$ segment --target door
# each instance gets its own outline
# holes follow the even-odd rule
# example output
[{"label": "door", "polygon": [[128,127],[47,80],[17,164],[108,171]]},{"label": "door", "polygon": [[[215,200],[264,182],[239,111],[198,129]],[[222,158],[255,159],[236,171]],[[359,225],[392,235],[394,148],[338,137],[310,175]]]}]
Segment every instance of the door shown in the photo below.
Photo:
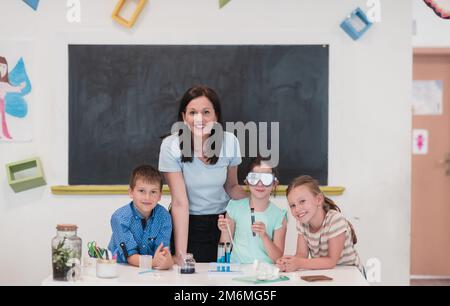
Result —
[{"label": "door", "polygon": [[450,52],[433,50],[415,50],[414,54],[413,75],[414,80],[443,80],[443,90],[442,115],[413,115],[413,129],[423,129],[428,131],[428,152],[423,155],[412,155],[412,185],[411,238],[411,275],[450,276],[450,133]]}]

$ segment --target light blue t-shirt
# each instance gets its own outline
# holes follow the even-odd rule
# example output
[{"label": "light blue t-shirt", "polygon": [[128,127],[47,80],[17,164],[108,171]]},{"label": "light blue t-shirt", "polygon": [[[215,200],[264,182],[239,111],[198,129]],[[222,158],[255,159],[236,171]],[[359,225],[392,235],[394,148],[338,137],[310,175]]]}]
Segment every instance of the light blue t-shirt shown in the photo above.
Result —
[{"label": "light blue t-shirt", "polygon": [[[253,263],[255,259],[269,263],[273,263],[272,260],[268,255],[262,240],[259,235],[253,236],[253,233],[251,229],[251,212],[249,202],[249,198],[238,200],[230,200],[230,201],[226,209],[228,215],[235,223],[234,244],[231,256],[231,262],[246,264]],[[271,240],[273,239],[274,232],[282,227],[284,218],[287,220],[287,211],[279,208],[274,204],[270,202],[268,208],[262,212],[255,212],[255,222],[263,222],[265,225],[267,233]]]},{"label": "light blue t-shirt", "polygon": [[241,162],[239,142],[233,133],[225,132],[219,159],[215,165],[206,164],[196,157],[193,157],[193,162],[181,162],[181,151],[179,147],[179,135],[173,135],[166,137],[161,144],[159,159],[159,171],[164,172],[182,172],[186,188],[189,204],[189,213],[192,215],[206,215],[219,214],[223,213],[230,198],[226,192],[224,187],[227,177],[228,167],[238,166]]}]

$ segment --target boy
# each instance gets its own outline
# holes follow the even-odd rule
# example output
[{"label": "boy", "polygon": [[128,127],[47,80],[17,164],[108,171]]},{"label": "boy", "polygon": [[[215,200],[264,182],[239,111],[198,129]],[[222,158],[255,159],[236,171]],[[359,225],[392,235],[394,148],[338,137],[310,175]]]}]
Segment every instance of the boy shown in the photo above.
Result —
[{"label": "boy", "polygon": [[158,269],[170,269],[173,265],[173,261],[170,253],[168,249],[170,242],[172,227],[171,217],[167,210],[157,202],[161,200],[162,188],[162,175],[154,168],[147,165],[137,167],[133,171],[130,180],[129,194],[133,201],[127,205],[117,210],[111,217],[112,235],[108,248],[113,254],[117,254],[117,261],[120,263],[127,263],[134,266],[139,266],[139,261],[140,255],[153,255],[152,267]]}]

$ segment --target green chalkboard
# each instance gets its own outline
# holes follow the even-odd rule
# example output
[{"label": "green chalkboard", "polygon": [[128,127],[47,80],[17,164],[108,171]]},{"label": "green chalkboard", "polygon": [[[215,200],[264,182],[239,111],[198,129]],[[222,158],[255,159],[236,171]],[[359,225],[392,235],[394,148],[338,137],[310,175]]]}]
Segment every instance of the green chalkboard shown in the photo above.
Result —
[{"label": "green chalkboard", "polygon": [[[328,95],[329,73],[329,47],[324,45],[121,45],[69,45],[69,185],[90,184],[102,185],[127,184],[131,169],[142,162],[157,166],[162,135],[168,134],[177,117],[178,102],[184,92],[194,84],[204,84],[215,89],[221,98],[224,121],[237,122],[280,122],[280,159],[279,170],[281,183],[286,184],[297,175],[308,174],[318,179],[322,185],[326,185],[328,178]],[[248,159],[245,158],[238,177],[242,184]]]}]

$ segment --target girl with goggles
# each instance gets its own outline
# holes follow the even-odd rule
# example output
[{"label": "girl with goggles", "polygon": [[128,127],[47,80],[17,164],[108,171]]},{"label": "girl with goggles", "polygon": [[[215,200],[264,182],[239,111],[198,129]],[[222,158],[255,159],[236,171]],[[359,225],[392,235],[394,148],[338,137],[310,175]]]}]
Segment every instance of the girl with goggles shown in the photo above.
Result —
[{"label": "girl with goggles", "polygon": [[230,200],[226,210],[226,215],[219,215],[218,226],[221,231],[221,242],[232,242],[232,247],[231,262],[244,264],[253,263],[255,259],[268,263],[274,263],[283,255],[287,225],[287,211],[279,208],[270,201],[270,195],[277,185],[278,181],[275,174],[277,171],[268,164],[269,159],[258,157],[251,161],[250,170],[245,181],[249,188],[250,192],[250,197],[239,200]]},{"label": "girl with goggles", "polygon": [[271,186],[273,182],[277,182],[277,179],[273,173],[267,173],[249,172],[246,178],[246,181],[248,185],[255,186],[260,182],[265,186],[267,187]]}]

